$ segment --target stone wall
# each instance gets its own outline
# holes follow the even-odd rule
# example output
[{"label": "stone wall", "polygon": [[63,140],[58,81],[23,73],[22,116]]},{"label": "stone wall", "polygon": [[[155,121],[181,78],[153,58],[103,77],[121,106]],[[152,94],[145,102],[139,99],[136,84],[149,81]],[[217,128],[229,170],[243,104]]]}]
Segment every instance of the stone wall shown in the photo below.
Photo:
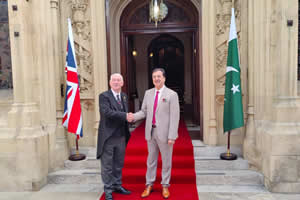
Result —
[{"label": "stone wall", "polygon": [[11,59],[10,44],[9,37],[9,33],[8,14],[8,10],[7,1],[0,1],[0,48],[1,46],[0,53],[0,89],[10,89],[13,87],[12,82],[12,78]]},{"label": "stone wall", "polygon": [[[249,70],[248,74],[249,78],[249,101],[248,110],[249,114],[246,129],[246,138],[244,142],[244,155],[255,168],[262,171],[265,176],[265,184],[272,192],[285,192],[300,193],[300,175],[299,159],[300,151],[299,145],[300,137],[300,100],[297,89],[297,66],[298,20],[298,0],[293,0],[289,1],[271,0],[262,1],[258,0],[248,1],[248,27],[249,33],[248,42]],[[287,20],[293,20],[293,26],[287,26]]]},{"label": "stone wall", "polygon": [[[0,186],[2,191],[23,191],[38,190],[47,183],[47,174],[59,167],[63,166],[64,161],[68,155],[64,132],[60,134],[61,126],[61,121],[57,122],[56,103],[56,72],[55,70],[59,62],[59,56],[57,44],[59,40],[57,33],[58,27],[57,9],[58,1],[51,0],[46,3],[43,1],[24,1],[12,0],[8,1],[9,15],[9,32],[11,48],[11,56],[13,80],[13,96],[9,105],[7,105],[8,110],[6,124],[5,126],[0,127],[0,160],[1,158],[0,167],[1,175]],[[11,9],[13,5],[18,9]]]}]

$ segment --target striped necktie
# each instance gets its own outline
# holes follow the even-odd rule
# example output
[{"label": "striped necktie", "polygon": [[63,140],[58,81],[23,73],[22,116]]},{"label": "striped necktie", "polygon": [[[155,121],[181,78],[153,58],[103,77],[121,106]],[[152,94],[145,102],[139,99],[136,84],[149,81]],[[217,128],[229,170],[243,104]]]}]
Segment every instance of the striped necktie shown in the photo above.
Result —
[{"label": "striped necktie", "polygon": [[115,96],[117,97],[117,101],[121,108],[122,110],[123,108],[122,103],[120,97],[120,95],[118,94]]}]

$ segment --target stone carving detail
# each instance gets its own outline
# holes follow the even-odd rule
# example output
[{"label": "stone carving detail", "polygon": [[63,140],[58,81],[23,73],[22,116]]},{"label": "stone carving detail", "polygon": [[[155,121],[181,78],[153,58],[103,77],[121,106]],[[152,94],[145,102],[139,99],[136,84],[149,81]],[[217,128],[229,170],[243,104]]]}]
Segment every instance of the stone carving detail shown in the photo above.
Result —
[{"label": "stone carving detail", "polygon": [[226,44],[224,45],[217,46],[216,51],[216,68],[217,78],[216,82],[217,84],[216,88],[221,88],[225,87],[225,75],[224,71],[227,63],[227,49],[228,45]]},{"label": "stone carving detail", "polygon": [[[225,75],[227,59],[228,39],[230,26],[231,16],[232,0],[218,0],[217,2],[216,27],[216,76],[217,78],[216,83],[217,95],[224,95],[225,79]],[[240,35],[240,11],[241,7],[240,4],[240,0],[235,0],[235,4],[234,6],[235,10],[236,22],[238,37],[238,41],[239,39]],[[222,91],[222,93],[219,92]]]},{"label": "stone carving detail", "polygon": [[217,35],[219,35],[224,34],[227,28],[230,24],[231,12],[232,4],[232,0],[220,0],[218,1],[217,2],[217,6],[216,23],[216,31]]},{"label": "stone carving detail", "polygon": [[93,73],[92,52],[91,48],[90,17],[89,0],[72,0],[72,23],[75,45],[77,60],[79,76],[80,88],[81,98],[93,98]]}]

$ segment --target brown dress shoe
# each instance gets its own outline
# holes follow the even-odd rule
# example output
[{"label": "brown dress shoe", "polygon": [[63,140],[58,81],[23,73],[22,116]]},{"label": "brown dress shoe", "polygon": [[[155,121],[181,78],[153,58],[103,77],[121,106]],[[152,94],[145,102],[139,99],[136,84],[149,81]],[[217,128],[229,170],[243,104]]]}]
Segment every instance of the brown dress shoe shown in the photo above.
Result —
[{"label": "brown dress shoe", "polygon": [[152,187],[153,186],[150,185],[146,186],[146,187],[142,194],[141,195],[142,198],[148,197],[152,191]]},{"label": "brown dress shoe", "polygon": [[165,197],[165,199],[169,198],[170,194],[169,189],[168,191],[168,187],[163,187],[162,190],[162,195],[164,199]]}]

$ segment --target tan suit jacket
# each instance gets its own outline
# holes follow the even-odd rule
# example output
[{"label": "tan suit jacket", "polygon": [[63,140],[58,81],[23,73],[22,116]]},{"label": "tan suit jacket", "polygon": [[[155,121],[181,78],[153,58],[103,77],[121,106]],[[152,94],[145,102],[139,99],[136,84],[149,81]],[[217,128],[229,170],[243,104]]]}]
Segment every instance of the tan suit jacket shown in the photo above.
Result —
[{"label": "tan suit jacket", "polygon": [[[162,92],[156,110],[156,128],[158,132],[158,138],[163,142],[167,142],[169,138],[172,140],[176,140],[178,136],[178,128],[180,115],[179,102],[177,93],[169,88],[165,87]],[[146,118],[146,122],[145,135],[146,140],[150,140],[151,138],[152,120],[153,116],[153,112],[155,93],[155,87],[146,91],[143,101],[141,110],[134,114],[134,120],[137,121]]]}]

